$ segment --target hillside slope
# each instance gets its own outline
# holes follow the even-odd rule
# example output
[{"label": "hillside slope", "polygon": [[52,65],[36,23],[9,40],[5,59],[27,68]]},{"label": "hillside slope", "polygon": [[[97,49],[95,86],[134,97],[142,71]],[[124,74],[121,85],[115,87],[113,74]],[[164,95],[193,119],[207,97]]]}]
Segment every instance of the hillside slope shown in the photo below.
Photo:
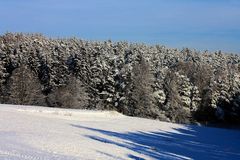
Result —
[{"label": "hillside slope", "polygon": [[37,160],[48,159],[57,160],[93,159],[120,159],[194,159],[240,159],[240,131],[202,127],[186,125],[181,125],[140,118],[135,118],[122,115],[116,112],[104,111],[71,110],[63,109],[25,106],[0,105],[0,159],[23,160]]}]

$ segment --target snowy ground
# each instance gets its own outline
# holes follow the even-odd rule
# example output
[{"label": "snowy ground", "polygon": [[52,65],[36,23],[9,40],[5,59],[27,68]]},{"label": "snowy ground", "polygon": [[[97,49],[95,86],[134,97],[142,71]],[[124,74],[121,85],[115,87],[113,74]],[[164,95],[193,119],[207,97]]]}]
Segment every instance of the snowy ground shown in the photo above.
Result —
[{"label": "snowy ground", "polygon": [[202,160],[207,159],[225,160],[236,159],[240,159],[240,131],[193,126],[181,125],[162,122],[147,119],[127,117],[115,112],[86,111],[80,110],[71,110],[24,106],[0,105],[0,160],[49,160],[102,159],[102,160],[115,159],[123,160],[128,159],[136,160],[149,159],[198,159]]}]

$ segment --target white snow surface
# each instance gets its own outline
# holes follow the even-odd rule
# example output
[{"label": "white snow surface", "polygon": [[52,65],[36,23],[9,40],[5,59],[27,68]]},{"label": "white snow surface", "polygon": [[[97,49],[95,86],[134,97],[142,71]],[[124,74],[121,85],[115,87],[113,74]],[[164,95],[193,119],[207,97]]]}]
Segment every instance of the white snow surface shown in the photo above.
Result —
[{"label": "white snow surface", "polygon": [[179,159],[177,160],[197,159],[201,160],[208,159],[224,159],[222,160],[240,159],[240,130],[234,130],[204,127],[189,125],[184,125],[162,122],[155,120],[125,116],[113,111],[94,111],[65,109],[42,107],[30,106],[8,105],[0,105],[0,160],[82,160],[110,160],[114,159],[123,160],[128,159],[132,160],[155,159]]}]

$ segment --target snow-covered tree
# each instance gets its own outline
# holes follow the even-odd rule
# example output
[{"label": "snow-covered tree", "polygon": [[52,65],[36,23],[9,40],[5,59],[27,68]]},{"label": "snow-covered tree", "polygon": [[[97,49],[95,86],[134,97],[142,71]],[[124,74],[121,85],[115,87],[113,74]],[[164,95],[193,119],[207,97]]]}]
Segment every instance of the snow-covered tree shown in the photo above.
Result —
[{"label": "snow-covered tree", "polygon": [[26,105],[45,105],[45,96],[42,94],[41,89],[41,85],[36,74],[30,70],[30,68],[26,65],[22,64],[19,68],[15,69],[12,74],[9,81],[10,89],[9,94],[10,92],[9,103],[15,104]]},{"label": "snow-covered tree", "polygon": [[73,108],[79,109],[82,108],[87,108],[89,103],[89,98],[85,88],[82,82],[73,76],[70,76],[68,81],[66,85],[60,86],[58,88],[54,89],[52,93],[48,95],[47,100],[48,105],[52,106],[53,107]]},{"label": "snow-covered tree", "polygon": [[153,103],[154,99],[153,94],[153,87],[152,89],[153,81],[153,75],[150,71],[150,67],[148,63],[144,58],[142,54],[139,57],[139,62],[137,62],[133,67],[132,74],[132,83],[133,89],[131,94],[133,102],[133,108],[130,108],[130,112],[132,112],[131,114],[140,116],[145,117],[151,117],[156,118],[158,114],[158,108],[155,107]]},{"label": "snow-covered tree", "polygon": [[[226,121],[226,115],[232,116],[237,115],[238,95],[240,88],[240,56],[232,54],[225,54],[219,51],[213,53],[206,51],[201,53],[197,51],[186,48],[182,50],[168,48],[160,45],[153,46],[142,44],[122,42],[102,41],[87,41],[74,38],[68,39],[50,39],[38,34],[18,34],[8,33],[0,37],[0,82],[1,86],[0,101],[7,104],[8,91],[8,87],[12,88],[9,77],[16,72],[16,68],[25,64],[30,68],[37,80],[41,81],[40,91],[49,97],[53,96],[57,90],[64,90],[59,92],[64,92],[69,84],[69,75],[73,74],[83,85],[87,92],[91,102],[88,106],[89,109],[111,109],[116,110],[128,115],[143,116],[149,115],[151,111],[147,111],[143,109],[144,105],[140,105],[139,109],[135,108],[139,95],[137,91],[133,95],[133,90],[142,90],[137,79],[141,79],[136,73],[140,72],[135,68],[141,68],[139,57],[140,54],[147,63],[149,72],[146,77],[152,77],[151,82],[146,79],[150,84],[146,89],[147,95],[144,99],[150,99],[153,94],[153,101],[148,104],[150,110],[154,110],[157,113],[151,114],[151,118],[157,118],[179,122],[192,119],[196,120],[197,115],[204,121],[209,121],[208,117],[216,120],[222,117],[221,121]],[[48,105],[52,106],[67,106],[62,103],[58,105],[53,105],[48,97]]]}]

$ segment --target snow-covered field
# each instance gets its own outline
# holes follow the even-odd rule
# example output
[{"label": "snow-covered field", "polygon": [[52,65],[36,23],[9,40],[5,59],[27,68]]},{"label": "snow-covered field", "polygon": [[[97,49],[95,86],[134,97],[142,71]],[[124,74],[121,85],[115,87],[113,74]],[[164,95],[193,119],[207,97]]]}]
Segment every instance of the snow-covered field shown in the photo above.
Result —
[{"label": "snow-covered field", "polygon": [[116,159],[122,160],[129,159],[135,160],[150,159],[198,159],[202,160],[211,159],[222,160],[240,159],[240,130],[235,130],[219,129],[213,128],[174,124],[140,118],[136,118],[124,116],[116,112],[108,112],[60,109],[52,108],[24,106],[4,105],[0,105],[0,160],[48,160],[103,159],[101,160]]}]

